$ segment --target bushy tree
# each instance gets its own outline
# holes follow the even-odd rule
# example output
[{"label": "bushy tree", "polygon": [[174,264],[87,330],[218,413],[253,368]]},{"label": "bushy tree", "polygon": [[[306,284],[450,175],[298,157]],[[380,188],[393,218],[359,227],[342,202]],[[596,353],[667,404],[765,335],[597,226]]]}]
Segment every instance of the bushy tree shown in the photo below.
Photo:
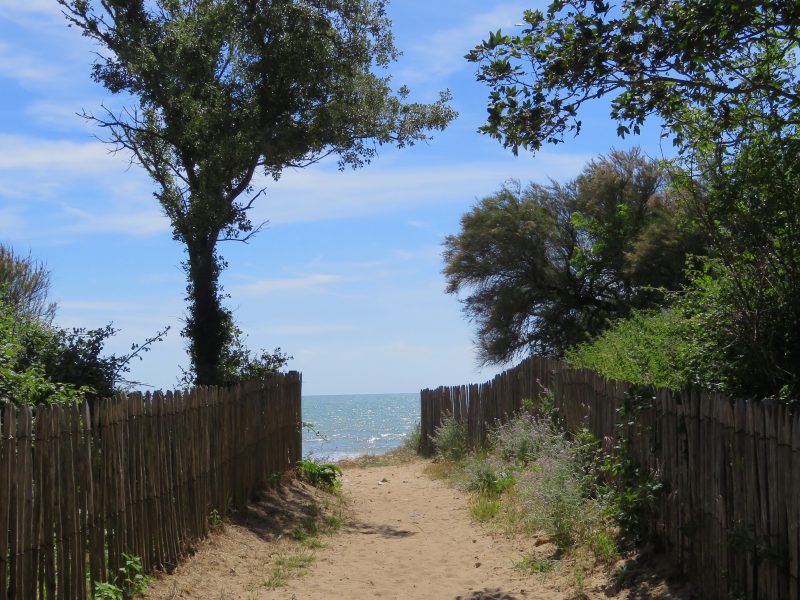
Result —
[{"label": "bushy tree", "polygon": [[682,280],[685,255],[702,247],[702,237],[688,225],[665,180],[665,174],[658,163],[647,159],[637,150],[626,152],[615,151],[588,164],[580,176],[567,184],[528,185],[511,184],[484,200],[462,218],[461,233],[445,238],[445,272],[448,293],[466,293],[463,302],[466,315],[478,324],[479,357],[485,362],[505,362],[521,352],[560,356],[565,349],[607,329],[611,320],[627,315],[632,309],[652,306],[663,300],[663,289],[676,289]]},{"label": "bushy tree", "polygon": [[49,300],[48,295],[50,282],[49,273],[45,266],[30,255],[22,256],[14,252],[12,248],[0,242],[0,299],[17,313],[44,322],[51,322],[57,305]]},{"label": "bushy tree", "polygon": [[107,397],[131,383],[125,380],[132,360],[148,350],[153,343],[162,339],[168,328],[141,344],[133,344],[128,354],[121,356],[104,354],[105,343],[117,332],[111,325],[95,329],[64,329],[52,324],[56,305],[49,300],[49,274],[44,265],[30,256],[19,256],[10,247],[0,246],[0,274],[3,278],[3,284],[0,288],[0,402],[10,402],[15,404],[68,403],[91,397]]},{"label": "bushy tree", "polygon": [[577,364],[595,369],[607,376],[671,387],[697,385],[744,397],[780,397],[791,400],[800,397],[800,158],[800,140],[761,133],[743,144],[735,156],[723,159],[713,153],[702,165],[703,178],[683,176],[683,201],[692,204],[696,223],[705,230],[709,244],[709,255],[692,259],[684,288],[668,297],[668,307],[664,311],[638,315],[630,321],[622,321],[598,339],[573,351],[569,357]]},{"label": "bushy tree", "polygon": [[277,179],[286,167],[305,167],[333,154],[342,166],[360,167],[375,156],[378,145],[391,144],[402,147],[428,138],[427,131],[443,128],[456,114],[447,106],[447,93],[435,104],[407,103],[407,89],[392,92],[389,79],[373,72],[386,66],[397,57],[383,0],[326,0],[322,2],[211,0],[59,0],[70,23],[101,46],[92,77],[113,93],[131,94],[137,106],[93,119],[108,131],[111,142],[131,152],[157,184],[156,196],[171,222],[174,238],[186,245],[189,312],[184,330],[197,384],[215,384],[224,381],[223,358],[235,335],[231,312],[223,307],[219,276],[224,264],[216,248],[220,240],[245,240],[257,230],[247,216],[258,194],[253,188],[253,177],[260,172]]}]

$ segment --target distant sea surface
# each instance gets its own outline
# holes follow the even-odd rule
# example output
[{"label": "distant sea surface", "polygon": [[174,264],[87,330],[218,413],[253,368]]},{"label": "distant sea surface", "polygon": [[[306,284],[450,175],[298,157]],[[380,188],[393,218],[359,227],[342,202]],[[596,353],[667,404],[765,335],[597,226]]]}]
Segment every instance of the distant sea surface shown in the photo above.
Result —
[{"label": "distant sea surface", "polygon": [[401,446],[419,419],[420,397],[418,393],[402,394],[336,395],[302,396],[302,421],[311,423],[320,435],[303,428],[303,454],[318,459],[338,460],[344,458],[350,458],[365,454],[380,454]]}]

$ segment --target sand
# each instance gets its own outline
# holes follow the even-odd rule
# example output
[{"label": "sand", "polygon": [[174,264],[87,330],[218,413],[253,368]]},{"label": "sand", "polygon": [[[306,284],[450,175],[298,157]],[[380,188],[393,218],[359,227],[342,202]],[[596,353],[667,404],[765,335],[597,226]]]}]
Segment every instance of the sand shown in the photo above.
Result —
[{"label": "sand", "polygon": [[[343,482],[345,523],[335,534],[319,537],[326,547],[307,551],[287,534],[313,503],[326,501],[315,489],[296,484],[287,487],[279,494],[266,496],[209,538],[173,574],[160,577],[146,596],[151,599],[270,600],[372,599],[546,599],[628,597],[631,592],[614,590],[607,573],[600,571],[584,583],[583,595],[576,593],[574,575],[564,568],[555,573],[522,573],[513,566],[526,552],[544,550],[536,539],[504,536],[471,522],[465,496],[441,480],[425,475],[426,461],[416,460],[405,464],[364,468],[345,468]],[[304,575],[290,578],[282,588],[268,589],[276,558],[299,554],[316,556]],[[682,598],[689,596],[673,594],[659,581],[629,597]]]}]

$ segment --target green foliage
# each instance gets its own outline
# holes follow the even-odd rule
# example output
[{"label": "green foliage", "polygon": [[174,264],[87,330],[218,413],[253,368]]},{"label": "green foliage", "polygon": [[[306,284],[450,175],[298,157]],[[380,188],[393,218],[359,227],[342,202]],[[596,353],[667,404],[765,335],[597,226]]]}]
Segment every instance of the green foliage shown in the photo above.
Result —
[{"label": "green foliage", "polygon": [[702,238],[691,228],[666,183],[665,174],[660,165],[636,151],[614,152],[588,164],[579,178],[564,185],[553,183],[548,186],[510,184],[494,195],[486,198],[462,218],[461,233],[446,237],[444,257],[448,293],[468,293],[462,301],[466,315],[478,325],[479,356],[485,362],[504,362],[523,352],[559,356],[570,346],[585,341],[606,329],[610,321],[628,315],[632,309],[653,306],[664,299],[660,288],[674,289],[682,280],[686,254],[702,248]]},{"label": "green foliage", "polygon": [[483,494],[479,494],[472,497],[469,504],[469,511],[472,518],[479,523],[490,521],[496,517],[499,513],[501,508],[501,500]]},{"label": "green foliage", "polygon": [[150,584],[154,581],[153,577],[144,574],[142,563],[139,557],[123,553],[124,565],[118,569],[118,573],[112,582],[96,582],[93,600],[127,600],[142,595]]},{"label": "green foliage", "polygon": [[156,340],[150,340],[141,347],[135,345],[128,356],[101,356],[105,341],[116,332],[110,325],[96,330],[79,329],[65,330],[51,324],[56,305],[48,300],[49,274],[43,265],[31,257],[21,257],[8,247],[0,244],[0,402],[11,402],[17,404],[60,403],[73,403],[89,396],[110,396],[128,368],[129,361]]},{"label": "green foliage", "polygon": [[701,352],[691,323],[673,309],[650,311],[636,311],[627,319],[614,323],[611,328],[590,342],[569,349],[565,356],[567,362],[574,367],[590,369],[607,378],[641,384],[647,384],[675,390],[683,388],[696,378],[690,366],[697,361]]},{"label": "green foliage", "polygon": [[[279,373],[293,357],[285,353],[278,347],[271,352],[262,348],[258,353],[252,351],[245,344],[245,335],[239,328],[234,326],[231,338],[226,342],[220,367],[220,385],[231,386],[239,383],[256,381],[265,382],[273,375]],[[192,366],[187,370],[183,370],[182,375],[179,379],[179,384],[189,388],[196,382],[197,376]]]},{"label": "green foliage", "polygon": [[300,477],[312,485],[331,491],[337,490],[341,485],[339,479],[343,473],[338,466],[328,463],[321,464],[307,459],[299,460],[295,467]]},{"label": "green foliage", "polygon": [[302,553],[285,554],[275,558],[272,569],[268,577],[262,584],[269,589],[277,589],[285,586],[289,578],[294,577],[301,577],[308,573],[308,569],[316,560],[315,554],[308,552],[300,552]]},{"label": "green foliage", "polygon": [[735,159],[709,158],[701,180],[685,179],[683,184],[690,194],[685,201],[693,205],[693,212],[711,242],[711,256],[691,260],[683,290],[670,296],[668,307],[660,311],[634,313],[630,319],[618,322],[600,337],[567,352],[567,360],[574,365],[593,369],[607,377],[674,389],[695,385],[741,397],[778,397],[788,401],[800,396],[800,222],[800,140],[760,137],[744,144]]},{"label": "green foliage", "polygon": [[[562,142],[566,133],[581,131],[580,111],[585,103],[607,96],[611,98],[611,118],[618,122],[617,135],[637,134],[648,116],[657,115],[678,146],[699,145],[724,138],[734,146],[741,140],[741,131],[756,123],[759,128],[773,132],[797,127],[800,98],[796,48],[800,11],[795,3],[779,1],[726,3],[701,0],[668,0],[656,3],[639,0],[629,0],[619,5],[597,0],[555,1],[545,11],[529,10],[524,13],[524,26],[518,34],[493,33],[466,56],[479,65],[478,79],[490,87],[487,123],[480,129],[516,152],[520,147],[537,151],[542,144]],[[766,113],[753,107],[770,107]]]},{"label": "green foliage", "polygon": [[24,257],[15,253],[12,248],[0,243],[0,300],[17,314],[28,319],[49,324],[53,319],[57,305],[49,300],[50,275],[44,264],[34,259],[31,255]]},{"label": "green foliage", "polygon": [[506,464],[480,454],[467,459],[458,471],[457,482],[462,489],[469,492],[477,492],[481,497],[492,498],[498,496],[513,486],[515,482],[513,468]]},{"label": "green foliage", "polygon": [[26,404],[73,403],[80,401],[88,394],[94,392],[91,388],[51,379],[40,357],[60,350],[52,332],[43,324],[20,315],[6,304],[0,304],[0,403]]},{"label": "green foliage", "polygon": [[129,369],[130,362],[163,337],[166,331],[157,334],[140,345],[134,343],[129,354],[124,356],[102,355],[105,343],[116,331],[109,325],[95,330],[81,329],[65,330],[20,314],[6,304],[0,303],[0,402],[10,402],[15,404],[72,403],[90,397],[109,397],[121,386],[129,383],[122,377]]},{"label": "green foliage", "polygon": [[564,444],[563,436],[557,431],[552,420],[546,417],[542,418],[527,416],[513,419],[504,424],[500,424],[489,433],[489,442],[493,452],[503,463],[523,467],[544,457],[557,455],[563,448]]},{"label": "green foliage", "polygon": [[436,429],[432,438],[432,442],[437,456],[447,461],[457,463],[463,460],[467,454],[467,427],[465,422],[460,420],[455,419],[452,415],[448,415],[444,419],[440,426]]},{"label": "green foliage", "polygon": [[552,419],[524,414],[496,427],[489,435],[490,443],[486,451],[472,455],[457,465],[450,475],[460,488],[473,493],[469,508],[474,519],[482,521],[506,519],[510,530],[542,534],[550,538],[560,549],[571,552],[586,547],[599,561],[611,563],[617,555],[616,527],[611,517],[608,496],[597,493],[600,488],[594,483],[595,475],[585,466],[580,443],[573,442]]},{"label": "green foliage", "polygon": [[555,563],[553,560],[545,558],[539,558],[533,555],[529,555],[524,557],[514,565],[516,568],[524,573],[547,573],[552,572],[555,568]]},{"label": "green foliage", "polygon": [[411,430],[404,440],[403,444],[403,448],[410,451],[418,452],[421,444],[421,427],[419,422],[416,422]]},{"label": "green foliage", "polygon": [[110,92],[132,98],[136,106],[88,118],[109,132],[109,143],[132,154],[157,185],[156,196],[172,225],[173,237],[186,245],[189,313],[184,330],[197,383],[204,385],[223,383],[222,357],[233,340],[234,324],[230,310],[222,306],[224,295],[218,280],[225,263],[216,251],[219,240],[247,240],[260,229],[249,220],[249,212],[260,192],[253,189],[253,178],[259,172],[277,180],[286,167],[303,167],[335,154],[341,167],[359,167],[371,161],[380,145],[409,146],[428,138],[428,131],[442,129],[455,117],[446,92],[433,105],[408,102],[408,89],[392,90],[389,79],[375,72],[387,68],[397,56],[383,0],[338,0],[322,3],[159,0],[132,5],[86,0],[58,0],[69,23],[100,46],[91,76]]},{"label": "green foliage", "polygon": [[713,252],[711,258],[695,263],[687,291],[675,304],[695,326],[699,344],[710,350],[699,367],[709,372],[709,379],[730,394],[753,397],[780,396],[786,399],[800,397],[800,138],[755,131],[734,157],[704,156],[700,165],[702,180],[688,182],[697,211],[712,240]]}]

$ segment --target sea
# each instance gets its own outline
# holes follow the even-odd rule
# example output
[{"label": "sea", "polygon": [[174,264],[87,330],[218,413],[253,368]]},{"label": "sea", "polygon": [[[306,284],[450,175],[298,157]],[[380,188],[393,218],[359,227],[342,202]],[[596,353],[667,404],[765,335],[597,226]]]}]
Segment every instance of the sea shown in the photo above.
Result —
[{"label": "sea", "polygon": [[380,454],[401,446],[419,420],[420,404],[420,393],[401,393],[397,394],[327,395],[302,396],[302,420],[309,425],[303,429],[303,454],[317,460],[333,461],[368,454]]}]

